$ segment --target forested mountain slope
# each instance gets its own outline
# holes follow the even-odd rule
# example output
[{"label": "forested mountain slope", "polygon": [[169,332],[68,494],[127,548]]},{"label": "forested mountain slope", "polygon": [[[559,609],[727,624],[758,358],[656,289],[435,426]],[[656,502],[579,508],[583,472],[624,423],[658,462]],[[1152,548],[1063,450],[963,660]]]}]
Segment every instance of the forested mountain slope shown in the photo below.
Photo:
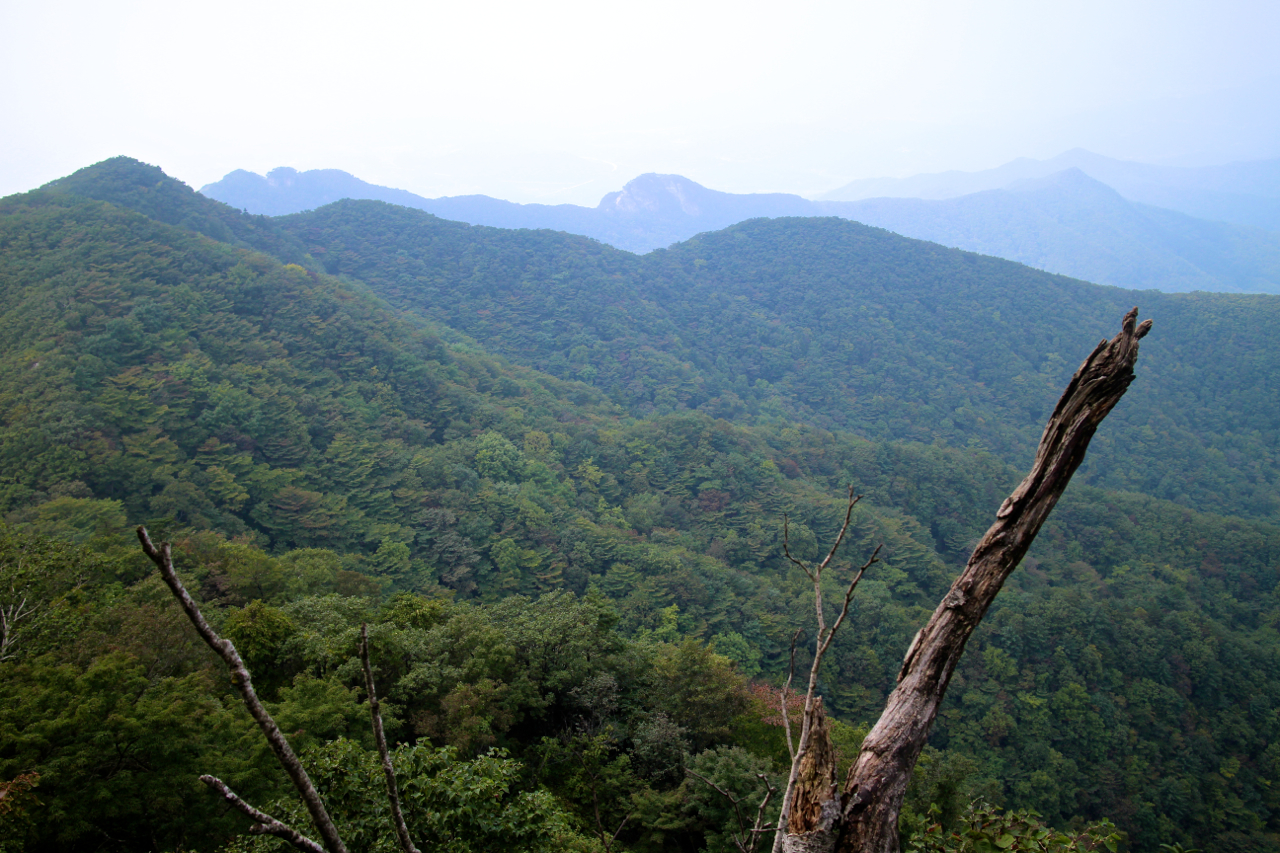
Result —
[{"label": "forested mountain slope", "polygon": [[635,414],[691,408],[729,419],[794,418],[875,438],[983,447],[1016,464],[1028,462],[1045,416],[1088,342],[1097,340],[1135,303],[1160,323],[1160,333],[1144,346],[1144,375],[1127,426],[1095,445],[1085,472],[1092,483],[1257,517],[1278,519],[1280,407],[1270,378],[1280,372],[1280,298],[1122,291],[1050,275],[1005,261],[947,249],[837,219],[755,220],[638,259],[562,234],[470,228],[405,209],[368,202],[344,202],[280,221],[330,272],[358,278],[394,304],[451,325],[508,357],[556,375],[588,381]]},{"label": "forested mountain slope", "polygon": [[160,169],[126,157],[115,157],[41,187],[45,192],[107,201],[138,212],[157,221],[195,231],[218,241],[266,252],[284,261],[306,265],[308,260],[303,249],[266,216],[247,216],[223,204],[210,201],[182,183],[170,178]]},{"label": "forested mountain slope", "polygon": [[839,203],[838,214],[907,236],[1017,261],[1033,267],[1103,284],[1171,292],[1191,291],[1280,293],[1280,233],[1222,222],[1213,222],[1127,200],[1113,189],[1074,168],[1044,178],[946,200],[885,198]]},{"label": "forested mountain slope", "polygon": [[[283,791],[224,684],[126,537],[131,523],[176,540],[181,568],[214,620],[242,645],[293,742],[327,775],[369,756],[353,636],[370,621],[396,741],[457,750],[431,765],[502,789],[475,807],[498,808],[511,791],[550,796],[521,826],[560,826],[549,849],[596,850],[628,814],[618,845],[637,853],[727,849],[731,812],[680,772],[683,762],[730,786],[779,769],[786,750],[766,698],[785,671],[788,643],[811,609],[804,582],[782,557],[781,514],[790,514],[792,548],[809,556],[832,536],[849,482],[868,495],[854,518],[848,560],[886,543],[822,676],[845,750],[878,712],[908,643],[1010,486],[1059,385],[1089,347],[1113,328],[1131,296],[835,220],[751,222],[642,259],[568,235],[472,228],[377,203],[347,203],[279,224],[283,240],[315,261],[314,270],[165,223],[192,200],[139,164],[113,163],[110,183],[87,170],[74,178],[102,201],[48,189],[0,201],[0,495],[9,529],[0,538],[0,572],[34,564],[48,613],[0,665],[0,781],[39,772],[37,820],[20,828],[28,850],[210,849],[242,829],[193,778],[216,772],[262,803]],[[1140,852],[1173,842],[1253,852],[1275,847],[1280,803],[1271,780],[1280,769],[1280,526],[1075,483],[971,644],[909,804],[908,832],[935,800],[949,817],[975,794],[1040,811],[1055,824],[1113,816]],[[1270,372],[1268,300],[1142,295],[1143,314],[1155,317],[1132,390],[1099,433],[1095,447],[1114,454],[1127,441],[1219,512],[1242,482],[1266,475],[1266,460],[1205,465],[1217,442],[1275,440],[1257,387]],[[1188,437],[1213,418],[1231,426],[1174,456],[1145,432]],[[196,196],[193,223],[217,212],[233,230],[258,221]],[[494,745],[509,749],[511,764],[464,764]],[[152,204],[152,219],[121,206]]]},{"label": "forested mountain slope", "polygon": [[[955,198],[873,198],[839,201],[811,201],[792,194],[737,194],[714,191],[678,175],[643,174],[602,199],[598,206],[519,204],[479,195],[428,199],[407,192],[368,184],[342,171],[275,169],[266,178],[238,170],[200,192],[248,211],[276,215],[306,211],[344,199],[378,200],[423,210],[446,219],[503,228],[551,229],[588,236],[619,248],[644,253],[752,218],[790,216],[839,216],[922,239],[1021,262],[1043,270],[1116,286],[1167,291],[1280,292],[1280,234],[1230,221],[1212,221],[1131,201],[1104,182],[1067,163],[1046,173],[1042,164],[1006,173],[998,186],[980,192],[954,193]],[[1032,180],[1013,181],[1020,174]]]}]

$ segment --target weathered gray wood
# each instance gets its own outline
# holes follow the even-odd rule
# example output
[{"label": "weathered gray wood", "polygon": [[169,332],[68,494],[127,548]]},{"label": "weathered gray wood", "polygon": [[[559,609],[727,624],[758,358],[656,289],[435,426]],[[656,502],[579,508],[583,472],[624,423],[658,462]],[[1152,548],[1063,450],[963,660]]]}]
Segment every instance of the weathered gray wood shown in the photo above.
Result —
[{"label": "weathered gray wood", "polygon": [[308,853],[326,853],[321,845],[273,817],[257,809],[239,797],[221,779],[208,775],[202,775],[200,780],[218,792],[234,808],[256,822],[249,832],[253,834],[268,834],[281,838],[295,847]]},{"label": "weathered gray wood", "polygon": [[811,736],[808,748],[800,754],[794,786],[787,831],[780,836],[777,848],[782,853],[805,853],[832,849],[841,817],[835,756],[823,707],[821,697],[815,697],[811,726]]},{"label": "weathered gray wood", "polygon": [[[966,567],[909,647],[895,687],[878,722],[867,736],[839,794],[818,811],[819,820],[803,834],[788,836],[780,848],[787,853],[892,853],[898,850],[897,822],[907,784],[968,639],[1012,571],[1016,568],[1085,456],[1091,437],[1131,384],[1140,339],[1152,328],[1150,319],[1138,325],[1136,307],[1123,318],[1122,329],[1115,338],[1100,343],[1073,376],[1046,425],[1031,471],[996,512],[996,519],[974,551]],[[813,781],[819,789],[827,784],[820,776]],[[811,795],[797,792],[796,801]]]},{"label": "weathered gray wood", "polygon": [[914,641],[899,673],[899,681],[878,721],[864,741],[858,760],[851,769],[843,787],[843,819],[836,848],[839,853],[894,853],[898,848],[897,820],[909,778],[941,704],[950,679],[971,634],[1013,570],[1017,567],[1082,461],[1097,427],[1121,398],[1133,380],[1140,339],[1152,328],[1150,319],[1137,326],[1137,307],[1124,316],[1120,333],[1109,341],[1102,341],[1077,370],[1048,421],[1030,472],[996,512],[996,520],[974,550],[965,568]]},{"label": "weathered gray wood", "polygon": [[[136,532],[145,554],[157,565],[164,580],[201,637],[212,650],[221,657],[230,671],[232,683],[241,695],[243,703],[263,733],[281,765],[300,794],[329,853],[348,853],[315,788],[303,766],[254,690],[249,671],[231,642],[220,637],[207,622],[179,579],[173,566],[170,543],[164,542],[158,548],[152,543],[145,528],[139,525]],[[300,849],[311,851],[312,848],[281,835]],[[208,785],[219,781],[212,777],[202,777]],[[316,847],[316,843],[298,834],[298,838]],[[260,833],[270,830],[254,828]]]},{"label": "weathered gray wood", "polygon": [[365,677],[375,740],[382,764],[394,826],[401,849],[406,853],[420,853],[411,840],[402,812],[397,782],[385,736],[380,713],[380,704],[377,698],[368,651],[367,623],[361,625],[360,646],[359,651]]}]

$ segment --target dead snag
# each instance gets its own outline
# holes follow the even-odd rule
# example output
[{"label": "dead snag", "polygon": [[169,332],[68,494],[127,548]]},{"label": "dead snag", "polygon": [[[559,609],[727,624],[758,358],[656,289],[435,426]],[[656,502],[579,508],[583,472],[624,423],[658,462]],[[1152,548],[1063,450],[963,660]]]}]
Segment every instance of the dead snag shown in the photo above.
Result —
[{"label": "dead snag", "polygon": [[1031,471],[999,508],[995,522],[980,541],[964,569],[909,647],[895,687],[878,722],[864,740],[860,754],[843,784],[831,829],[832,842],[824,838],[788,836],[782,850],[820,853],[894,853],[898,848],[897,822],[907,784],[966,643],[1011,572],[1016,568],[1085,456],[1091,437],[1133,381],[1139,341],[1152,328],[1150,319],[1138,325],[1136,308],[1125,315],[1119,335],[1098,345],[1073,376],[1046,425]]}]

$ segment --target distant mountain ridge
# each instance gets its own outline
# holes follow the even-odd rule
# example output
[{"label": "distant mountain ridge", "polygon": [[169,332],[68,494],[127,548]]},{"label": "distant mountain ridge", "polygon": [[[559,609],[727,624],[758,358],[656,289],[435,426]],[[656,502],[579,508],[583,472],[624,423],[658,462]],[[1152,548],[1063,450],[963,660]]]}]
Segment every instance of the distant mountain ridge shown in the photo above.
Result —
[{"label": "distant mountain ridge", "polygon": [[637,254],[668,246],[701,232],[721,229],[746,219],[760,217],[824,215],[811,201],[791,194],[737,194],[714,191],[678,175],[644,174],[627,183],[622,189],[605,195],[596,209],[577,205],[519,204],[482,195],[471,195],[429,199],[409,192],[370,184],[339,170],[298,171],[281,166],[264,177],[240,169],[220,181],[201,188],[200,193],[251,213],[275,216],[311,210],[345,198],[383,201],[430,212],[440,217],[477,225],[511,228],[543,228],[585,235]]},{"label": "distant mountain ridge", "polygon": [[[520,204],[480,195],[428,199],[408,192],[369,184],[338,170],[297,171],[277,168],[264,177],[239,170],[201,189],[202,194],[250,212],[277,215],[314,209],[344,198],[378,200],[423,210],[446,219],[504,228],[542,228],[584,235],[639,254],[753,218],[789,216],[840,216],[914,237],[1012,260],[1049,271],[1121,287],[1175,291],[1255,292],[1280,293],[1280,235],[1247,226],[1203,220],[1133,202],[1076,166],[1040,176],[1037,161],[1017,161],[999,176],[1009,186],[936,199],[886,197],[851,201],[811,201],[792,194],[735,194],[712,190],[679,175],[644,174],[604,197],[597,206]],[[983,182],[972,175],[964,179],[977,186]]]},{"label": "distant mountain ridge", "polygon": [[1117,191],[1074,167],[1042,178],[1019,181],[1006,188],[983,191],[946,199],[878,198],[838,203],[841,215],[913,237],[1020,262],[1034,267],[1103,284],[1175,292],[1195,291],[1280,293],[1280,233],[1191,217],[1175,211],[1128,201]]},{"label": "distant mountain ridge", "polygon": [[278,216],[315,208],[346,198],[372,199],[416,208],[428,200],[411,192],[370,184],[336,168],[303,172],[287,167],[279,167],[262,176],[243,170],[235,170],[216,183],[200,189],[202,194],[255,214]]},{"label": "distant mountain ridge", "polygon": [[856,201],[879,197],[946,199],[993,189],[1009,188],[1016,182],[1047,177],[1073,167],[1118,191],[1125,199],[1175,210],[1190,216],[1280,231],[1280,158],[1196,168],[1161,166],[1118,160],[1077,148],[1047,160],[1019,158],[996,168],[972,172],[951,171],[900,178],[874,178],[855,181],[819,197],[827,201]]}]

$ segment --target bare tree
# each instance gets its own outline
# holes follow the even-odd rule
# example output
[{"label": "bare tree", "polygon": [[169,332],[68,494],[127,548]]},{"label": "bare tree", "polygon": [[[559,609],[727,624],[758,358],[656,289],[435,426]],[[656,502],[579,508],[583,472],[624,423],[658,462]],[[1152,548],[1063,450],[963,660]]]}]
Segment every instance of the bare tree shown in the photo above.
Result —
[{"label": "bare tree", "polygon": [[791,663],[787,681],[782,691],[781,708],[791,762],[773,847],[774,852],[781,850],[788,836],[804,832],[802,828],[816,823],[824,803],[830,800],[835,788],[836,765],[820,697],[817,692],[821,664],[837,633],[846,620],[854,592],[867,569],[878,561],[879,545],[856,572],[846,587],[840,611],[832,624],[827,626],[822,593],[823,573],[829,569],[849,528],[854,508],[861,499],[850,486],[844,520],[826,557],[816,566],[812,567],[792,555],[789,545],[789,520],[784,517],[784,553],[791,563],[801,569],[813,584],[817,631],[805,698],[798,745],[793,742],[788,706],[788,698],[794,674],[796,633],[791,642]]},{"label": "bare tree", "polygon": [[[833,751],[813,693],[818,659],[812,668],[799,747],[796,751],[773,850],[783,853],[894,853],[898,848],[898,817],[909,780],[968,639],[1012,571],[1017,567],[1085,456],[1091,437],[1133,381],[1139,341],[1152,328],[1150,319],[1138,325],[1136,307],[1124,316],[1121,331],[1112,340],[1102,340],[1073,376],[1046,425],[1030,472],[998,509],[995,522],[980,541],[964,569],[908,649],[895,687],[878,722],[870,731],[840,791],[836,790]],[[824,652],[835,629],[840,626],[858,573],[850,587],[840,619],[827,632],[819,604],[819,650]],[[837,548],[848,524],[848,515],[831,553]]]}]

